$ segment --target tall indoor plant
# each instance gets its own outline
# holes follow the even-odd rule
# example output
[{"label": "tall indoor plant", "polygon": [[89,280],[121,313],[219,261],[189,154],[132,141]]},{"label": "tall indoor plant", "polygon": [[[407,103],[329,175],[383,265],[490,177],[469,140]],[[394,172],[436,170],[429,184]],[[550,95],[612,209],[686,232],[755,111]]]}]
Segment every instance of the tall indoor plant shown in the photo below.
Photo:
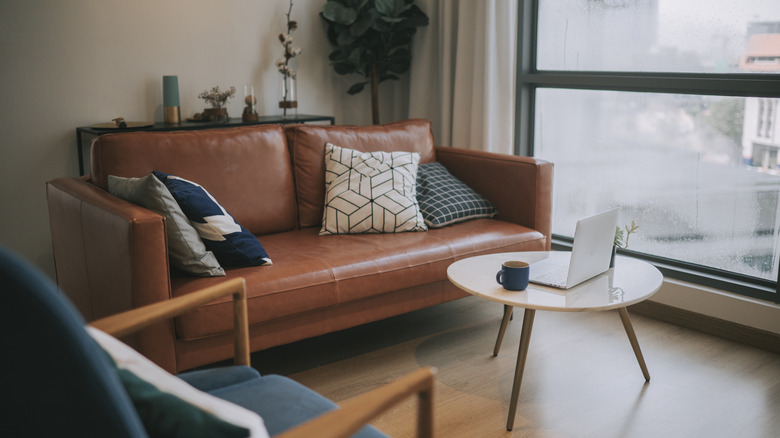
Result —
[{"label": "tall indoor plant", "polygon": [[412,38],[418,27],[428,25],[428,16],[414,4],[414,0],[330,0],[324,5],[321,15],[327,23],[327,36],[335,50],[328,56],[336,72],[341,75],[357,73],[365,79],[350,86],[347,92],[352,95],[360,92],[370,83],[372,108],[372,120],[374,124],[379,124],[378,95],[378,84],[386,80],[398,80],[399,76],[409,70],[412,56],[410,49]]}]

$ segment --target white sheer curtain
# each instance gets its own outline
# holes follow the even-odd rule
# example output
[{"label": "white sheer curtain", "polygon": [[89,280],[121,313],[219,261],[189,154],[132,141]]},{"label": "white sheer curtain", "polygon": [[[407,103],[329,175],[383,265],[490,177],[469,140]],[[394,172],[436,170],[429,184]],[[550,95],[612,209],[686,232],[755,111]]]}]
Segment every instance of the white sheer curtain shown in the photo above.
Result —
[{"label": "white sheer curtain", "polygon": [[414,39],[410,86],[409,117],[431,118],[436,144],[512,154],[514,137],[517,0],[419,0],[417,4],[430,17],[430,25],[418,29]]}]

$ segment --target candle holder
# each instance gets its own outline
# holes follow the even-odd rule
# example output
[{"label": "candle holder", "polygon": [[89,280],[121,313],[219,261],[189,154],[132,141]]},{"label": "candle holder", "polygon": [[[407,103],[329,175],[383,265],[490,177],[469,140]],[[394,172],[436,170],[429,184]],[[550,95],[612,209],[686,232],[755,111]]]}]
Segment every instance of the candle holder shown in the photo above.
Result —
[{"label": "candle holder", "polygon": [[163,109],[164,123],[169,124],[177,124],[181,122],[178,83],[178,77],[174,75],[172,76],[163,76]]},{"label": "candle holder", "polygon": [[245,104],[242,115],[242,121],[247,122],[252,122],[258,120],[257,108],[256,106],[257,102],[254,85],[250,84],[246,84],[244,87],[244,104]]}]

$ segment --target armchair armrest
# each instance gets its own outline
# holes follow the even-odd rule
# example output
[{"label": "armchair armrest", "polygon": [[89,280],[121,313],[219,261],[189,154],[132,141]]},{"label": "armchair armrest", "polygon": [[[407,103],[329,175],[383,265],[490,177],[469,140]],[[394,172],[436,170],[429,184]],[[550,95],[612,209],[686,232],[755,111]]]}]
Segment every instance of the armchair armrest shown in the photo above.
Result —
[{"label": "armchair armrest", "polygon": [[[354,434],[374,418],[413,394],[418,394],[418,438],[429,438],[433,436],[433,403],[432,395],[435,371],[431,366],[413,372],[386,385],[363,394],[343,403],[340,409],[328,412],[308,422],[280,434],[276,438],[307,438],[313,436],[328,438],[346,438]],[[245,279],[235,278],[179,297],[145,306],[93,321],[90,325],[115,337],[125,336],[209,302],[231,295],[234,303],[235,351],[235,364],[249,366],[250,358]]]},{"label": "armchair armrest", "polygon": [[433,391],[435,368],[425,367],[408,374],[388,384],[353,398],[341,404],[341,408],[327,413],[308,422],[282,433],[274,438],[306,438],[314,436],[332,438],[346,438],[352,435],[377,416],[413,394],[418,394],[418,401],[417,436],[421,438],[429,438],[433,436]]},{"label": "armchair armrest", "polygon": [[449,147],[435,146],[437,159],[455,176],[492,202],[499,210],[498,219],[519,224],[538,231],[547,237],[547,250],[551,244],[553,172],[553,164],[543,160],[526,157]]},{"label": "armchair armrest", "polygon": [[236,278],[179,297],[133,309],[128,311],[93,321],[90,325],[116,337],[120,337],[131,334],[156,323],[169,319],[201,305],[232,294],[234,306],[234,326],[236,334],[235,343],[235,364],[250,366],[249,337],[245,282],[243,278]]}]

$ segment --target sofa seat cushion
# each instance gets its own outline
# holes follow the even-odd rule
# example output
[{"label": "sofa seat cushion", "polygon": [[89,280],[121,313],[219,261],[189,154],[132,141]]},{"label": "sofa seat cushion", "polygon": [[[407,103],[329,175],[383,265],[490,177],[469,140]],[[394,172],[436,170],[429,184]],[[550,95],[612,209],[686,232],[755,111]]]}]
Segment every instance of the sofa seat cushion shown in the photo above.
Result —
[{"label": "sofa seat cushion", "polygon": [[[319,236],[317,226],[293,231],[262,236],[264,245],[274,256],[274,265],[261,268],[227,269],[227,277],[245,277],[247,284],[249,322],[251,325],[408,288],[447,280],[446,269],[453,262],[463,258],[487,253],[544,250],[547,241],[542,234],[522,226],[494,219],[478,219],[451,226],[417,233],[339,235]],[[178,336],[183,339],[193,339],[232,331],[232,302],[226,299],[191,311],[175,319]],[[219,279],[197,279],[180,277],[172,279],[172,289],[174,296],[184,295]]]},{"label": "sofa seat cushion", "polygon": [[[269,375],[236,384],[208,390],[210,394],[248,409],[258,414],[264,419],[266,428],[271,436],[275,436],[293,427],[317,417],[326,412],[337,409],[338,405],[289,378],[277,375]],[[379,438],[387,436],[370,426],[366,426],[353,436],[357,438]]]}]

